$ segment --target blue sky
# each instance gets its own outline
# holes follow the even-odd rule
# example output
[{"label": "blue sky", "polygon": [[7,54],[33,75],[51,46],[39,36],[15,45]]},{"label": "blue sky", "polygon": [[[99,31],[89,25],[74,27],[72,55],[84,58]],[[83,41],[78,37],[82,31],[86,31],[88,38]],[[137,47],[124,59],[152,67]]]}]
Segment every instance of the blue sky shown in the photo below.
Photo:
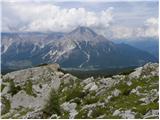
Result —
[{"label": "blue sky", "polygon": [[[83,25],[81,26],[86,26],[91,28],[100,34],[110,38],[120,38],[141,37],[158,37],[158,0],[138,1],[134,2],[133,0],[124,1],[110,0],[91,0],[83,1],[85,0],[71,1],[62,0],[56,1],[46,0],[5,0],[2,4],[2,32],[30,32],[34,31],[45,32],[68,32],[74,29],[78,26]],[[15,28],[12,30],[9,28]]]}]

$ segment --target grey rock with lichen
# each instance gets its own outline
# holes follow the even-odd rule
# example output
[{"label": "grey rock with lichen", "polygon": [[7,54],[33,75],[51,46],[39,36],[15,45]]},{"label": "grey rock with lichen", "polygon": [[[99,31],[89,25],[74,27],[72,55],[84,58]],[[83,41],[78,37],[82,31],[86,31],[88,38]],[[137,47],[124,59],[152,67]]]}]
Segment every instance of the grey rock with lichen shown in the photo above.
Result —
[{"label": "grey rock with lichen", "polygon": [[[83,80],[76,77],[70,74],[59,71],[60,68],[58,64],[53,64],[12,72],[2,76],[2,83],[4,87],[1,94],[4,99],[2,103],[1,108],[7,112],[2,114],[2,118],[38,119],[47,118],[53,119],[66,118],[74,119],[75,118],[107,118],[112,117],[124,119],[129,119],[142,118],[158,118],[158,102],[159,98],[158,89],[158,63],[149,63],[139,68],[138,68],[133,72],[128,75],[113,75],[115,76],[105,78],[103,77],[96,78],[90,77]],[[57,97],[58,101],[51,101],[51,103],[56,102],[56,105],[50,104],[51,108],[62,111],[57,114],[54,109],[53,113],[49,114],[44,111],[45,106],[48,101],[50,97],[50,93],[53,88],[58,94],[58,96],[52,96]],[[149,112],[147,107],[143,109],[143,106],[148,106],[146,105],[150,105],[150,109]],[[59,103],[59,108],[54,108],[58,106]],[[139,106],[137,111],[137,106]],[[144,109],[147,111],[142,111]],[[30,84],[27,82],[30,81]]]},{"label": "grey rock with lichen", "polygon": [[43,118],[42,113],[42,111],[38,110],[30,112],[29,112],[22,118],[25,119],[42,119]]},{"label": "grey rock with lichen", "polygon": [[61,106],[64,110],[69,112],[69,119],[74,119],[75,115],[77,115],[77,111],[76,110],[77,104],[76,103],[72,103],[66,102],[61,105]]},{"label": "grey rock with lichen", "polygon": [[120,90],[116,89],[112,92],[112,95],[116,97],[120,95],[119,94],[122,92]]},{"label": "grey rock with lichen", "polygon": [[144,115],[144,119],[156,118],[156,120],[159,116],[159,110],[150,110]]}]

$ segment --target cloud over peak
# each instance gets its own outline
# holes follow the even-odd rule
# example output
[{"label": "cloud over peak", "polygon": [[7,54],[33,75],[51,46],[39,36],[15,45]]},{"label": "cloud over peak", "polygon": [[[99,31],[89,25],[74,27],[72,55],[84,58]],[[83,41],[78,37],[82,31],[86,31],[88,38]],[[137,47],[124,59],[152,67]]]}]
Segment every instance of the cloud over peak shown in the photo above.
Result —
[{"label": "cloud over peak", "polygon": [[[121,39],[139,37],[158,37],[158,19],[155,9],[151,9],[156,5],[155,1],[152,6],[149,5],[153,2],[147,3],[146,2],[140,7],[138,3],[131,2],[123,4],[119,2],[113,3],[105,3],[93,4],[93,2],[90,6],[88,2],[81,3],[78,7],[74,7],[74,4],[70,6],[66,2],[62,4],[55,4],[55,2],[42,2],[35,0],[37,2],[28,2],[24,0],[20,2],[14,2],[18,0],[10,0],[13,2],[2,2],[2,32],[60,32],[69,32],[79,26],[84,26],[89,27],[96,31],[99,34],[101,34],[110,39]],[[139,9],[142,11],[137,11]],[[99,4],[99,9],[98,7]]]},{"label": "cloud over peak", "polygon": [[[13,19],[18,19],[16,24],[16,20],[14,24],[10,16],[7,16],[3,14],[2,22],[6,25],[14,26],[17,30],[18,31],[40,31],[44,32],[51,31],[69,31],[77,27],[78,26],[97,27],[108,27],[110,22],[111,22],[113,17],[112,12],[113,8],[107,8],[107,9],[97,13],[93,11],[89,11],[84,8],[61,8],[58,6],[51,4],[42,4],[28,3],[24,4],[20,3],[11,3],[7,4],[3,4],[5,5],[2,7],[7,7],[8,12],[11,12],[15,14]],[[20,27],[18,26],[19,24],[18,23],[22,23]],[[2,30],[4,30],[3,27]]]}]

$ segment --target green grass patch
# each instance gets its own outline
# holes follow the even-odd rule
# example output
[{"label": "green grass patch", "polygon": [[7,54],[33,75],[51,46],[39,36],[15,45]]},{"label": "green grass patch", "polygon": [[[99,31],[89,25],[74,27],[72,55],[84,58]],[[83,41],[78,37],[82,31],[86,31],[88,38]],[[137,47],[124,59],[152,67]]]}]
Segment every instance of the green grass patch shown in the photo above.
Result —
[{"label": "green grass patch", "polygon": [[33,91],[32,85],[33,85],[31,80],[30,80],[26,81],[26,82],[24,86],[24,91],[29,95],[36,97],[37,96]]},{"label": "green grass patch", "polygon": [[1,112],[2,115],[8,113],[10,110],[11,106],[10,102],[7,98],[3,97],[1,97],[1,101],[4,106],[3,110]]},{"label": "green grass patch", "polygon": [[47,100],[45,105],[42,111],[43,111],[46,117],[49,116],[51,116],[53,114],[61,115],[60,105],[59,100],[59,96],[57,92],[56,92],[53,88],[50,92],[48,100]]},{"label": "green grass patch", "polygon": [[157,109],[158,111],[159,107],[159,104],[157,103],[152,102],[146,105],[137,105],[135,110],[134,108],[134,110],[135,112],[140,113],[143,115],[145,115],[148,111],[154,109],[152,110]]},{"label": "green grass patch", "polygon": [[10,80],[9,83],[9,88],[10,88],[8,92],[8,94],[9,92],[12,96],[18,93],[21,89],[21,87],[19,86],[15,86],[15,84],[13,80]]},{"label": "green grass patch", "polygon": [[1,86],[1,92],[2,92],[6,85],[2,84],[1,84],[0,88]]},{"label": "green grass patch", "polygon": [[88,115],[88,111],[86,110],[80,110],[76,116],[74,117],[77,119],[84,119],[88,118],[87,113]]},{"label": "green grass patch", "polygon": [[84,104],[88,105],[89,104],[93,104],[98,102],[99,101],[99,97],[97,96],[86,96],[83,101],[84,103]]},{"label": "green grass patch", "polygon": [[66,97],[66,101],[69,101],[75,98],[78,98],[83,99],[86,94],[82,91],[83,89],[83,87],[78,83],[75,84],[75,85],[68,89],[66,89],[68,90],[64,92],[66,93],[64,93]]}]

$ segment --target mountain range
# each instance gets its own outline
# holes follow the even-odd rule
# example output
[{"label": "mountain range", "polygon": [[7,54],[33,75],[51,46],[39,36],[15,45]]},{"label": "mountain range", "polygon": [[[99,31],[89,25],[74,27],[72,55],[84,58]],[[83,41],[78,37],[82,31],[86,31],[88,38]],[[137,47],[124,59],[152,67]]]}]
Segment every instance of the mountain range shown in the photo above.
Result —
[{"label": "mountain range", "polygon": [[2,33],[2,47],[1,45],[2,70],[13,69],[20,69],[47,63],[59,63],[63,68],[72,69],[99,69],[116,68],[120,68],[132,66],[141,66],[149,62],[156,62],[159,60],[150,53],[147,52],[127,44],[121,43],[122,44],[115,43],[107,39],[103,36],[96,33],[91,29],[87,27],[79,27],[68,33],[59,33],[61,32],[53,33]]}]

